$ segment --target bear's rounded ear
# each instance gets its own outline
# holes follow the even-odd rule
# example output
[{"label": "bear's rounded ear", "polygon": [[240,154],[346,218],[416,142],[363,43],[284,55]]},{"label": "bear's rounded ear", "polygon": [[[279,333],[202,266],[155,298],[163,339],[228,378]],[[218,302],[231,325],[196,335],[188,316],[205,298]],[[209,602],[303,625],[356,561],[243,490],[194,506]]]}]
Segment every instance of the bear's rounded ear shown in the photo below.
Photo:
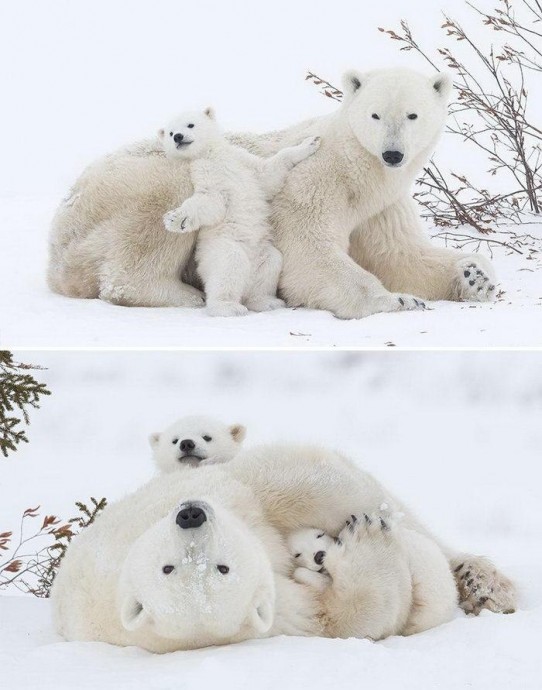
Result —
[{"label": "bear's rounded ear", "polygon": [[236,424],[229,427],[230,434],[235,442],[240,443],[243,441],[246,435],[246,427],[240,424]]},{"label": "bear's rounded ear", "polygon": [[144,609],[142,604],[137,599],[130,594],[123,599],[120,612],[122,625],[126,630],[133,631],[137,630],[150,621],[150,616]]},{"label": "bear's rounded ear", "polygon": [[154,449],[158,444],[160,439],[160,435],[162,435],[158,432],[153,432],[155,433],[150,434],[149,438],[148,438],[150,446]]},{"label": "bear's rounded ear", "polygon": [[165,134],[165,130],[162,128],[158,130],[158,135],[160,139],[163,139]]},{"label": "bear's rounded ear", "polygon": [[344,97],[348,97],[352,96],[359,91],[362,86],[363,82],[363,75],[359,71],[355,70],[349,70],[344,73],[342,78],[342,82]]},{"label": "bear's rounded ear", "polygon": [[447,101],[450,97],[453,86],[453,79],[451,73],[444,72],[436,75],[431,78],[431,82],[434,89],[441,97]]},{"label": "bear's rounded ear", "polygon": [[267,633],[273,625],[274,619],[274,600],[272,596],[265,596],[259,600],[253,607],[250,614],[250,622],[254,630],[262,634]]},{"label": "bear's rounded ear", "polygon": [[204,109],[204,114],[208,117],[213,120],[215,120],[215,113],[214,108],[213,108],[209,106],[208,107]]}]

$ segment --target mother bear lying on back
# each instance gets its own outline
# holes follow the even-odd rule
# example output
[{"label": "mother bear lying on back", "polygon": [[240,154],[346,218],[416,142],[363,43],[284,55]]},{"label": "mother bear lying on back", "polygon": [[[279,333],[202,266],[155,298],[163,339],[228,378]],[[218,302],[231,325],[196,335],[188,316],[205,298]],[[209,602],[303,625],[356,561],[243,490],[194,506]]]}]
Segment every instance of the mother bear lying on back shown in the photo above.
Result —
[{"label": "mother bear lying on back", "polygon": [[[53,585],[52,595],[58,631],[70,640],[97,640],[122,645],[136,645],[157,652],[194,648],[280,634],[380,639],[393,634],[411,634],[448,621],[453,615],[458,593],[464,609],[477,612],[482,608],[501,611],[514,609],[514,590],[511,582],[482,557],[454,556],[449,562],[434,539],[379,483],[339,454],[314,447],[264,446],[244,451],[227,464],[183,469],[159,476],[125,499],[111,505],[70,544]],[[332,560],[329,552],[325,563],[332,582],[323,592],[291,579],[291,564],[283,539],[294,530],[316,526],[343,541]],[[392,513],[400,510],[406,514],[396,532],[382,521],[383,530],[367,516],[376,514],[384,501]],[[345,519],[356,513],[361,519],[343,530]],[[414,572],[430,586],[419,589]],[[423,542],[422,552],[409,546]],[[459,587],[456,593],[452,569]]]},{"label": "mother bear lying on back", "polygon": [[[367,73],[349,72],[344,77],[344,102],[335,113],[304,122],[285,130],[259,135],[230,135],[231,141],[265,157],[314,135],[322,138],[321,150],[293,170],[284,187],[271,204],[274,239],[285,260],[279,288],[288,305],[326,309],[343,318],[358,318],[377,313],[424,307],[415,297],[434,300],[489,300],[496,292],[492,267],[484,257],[433,246],[422,232],[410,189],[433,151],[444,125],[452,80],[444,74],[428,78],[412,71],[394,69]],[[163,215],[178,206],[193,193],[186,162],[166,160],[159,140],[145,141],[100,159],[83,173],[56,214],[52,227],[48,281],[52,290],[69,296],[104,299],[119,304],[134,306],[202,306],[204,297],[196,288],[180,280],[194,249],[195,234],[173,235],[164,230]]]}]

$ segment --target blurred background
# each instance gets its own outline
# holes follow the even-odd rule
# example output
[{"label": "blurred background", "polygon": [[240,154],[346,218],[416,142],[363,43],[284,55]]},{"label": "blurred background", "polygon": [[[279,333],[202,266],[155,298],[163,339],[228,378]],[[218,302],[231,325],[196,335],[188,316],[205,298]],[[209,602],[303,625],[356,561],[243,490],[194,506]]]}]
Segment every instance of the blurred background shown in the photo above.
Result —
[{"label": "blurred background", "polygon": [[542,559],[539,548],[542,529],[542,497],[540,459],[542,444],[542,359],[539,352],[375,352],[371,353],[267,352],[32,352],[14,352],[15,360],[47,367],[33,374],[38,381],[45,381],[52,392],[30,416],[29,441],[7,458],[0,458],[0,531],[15,528],[24,509],[41,505],[40,512],[67,518],[75,514],[74,501],[93,497],[113,500],[138,487],[154,474],[147,436],[186,414],[213,414],[228,423],[241,422],[248,427],[247,446],[262,443],[315,443],[342,450],[404,500],[442,539],[462,549],[491,555],[506,570],[521,577],[526,592],[535,578],[532,568]]}]

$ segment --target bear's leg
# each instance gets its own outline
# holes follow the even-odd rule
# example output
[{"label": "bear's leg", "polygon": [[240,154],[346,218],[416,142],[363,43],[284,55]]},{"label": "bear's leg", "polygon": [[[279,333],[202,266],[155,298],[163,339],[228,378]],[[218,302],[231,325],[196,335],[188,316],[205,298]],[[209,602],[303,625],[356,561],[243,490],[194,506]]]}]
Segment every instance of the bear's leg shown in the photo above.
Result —
[{"label": "bear's leg", "polygon": [[304,243],[282,243],[280,247],[284,257],[284,266],[279,287],[289,306],[305,306],[310,308],[330,310],[336,317],[346,319],[361,318],[377,313],[424,309],[425,305],[422,300],[408,294],[389,292],[376,277],[356,264],[346,252],[330,242],[317,243],[313,241],[311,246]]},{"label": "bear's leg", "polygon": [[197,248],[197,255],[198,271],[203,282],[206,296],[207,313],[212,316],[241,316],[247,314],[248,310],[241,302],[246,290],[250,276],[251,264],[248,254],[242,244],[231,237],[221,236],[219,237],[201,238]]},{"label": "bear's leg", "polygon": [[114,279],[104,274],[101,284],[99,296],[102,300],[121,306],[166,307],[204,307],[204,295],[196,288],[181,282],[180,278],[164,276],[155,276],[151,282],[138,282],[131,280],[125,282]]},{"label": "bear's leg", "polygon": [[432,245],[420,226],[417,210],[412,199],[408,198],[393,205],[364,223],[351,235],[350,254],[359,265],[375,274],[390,291],[408,292],[420,295],[423,299],[465,301],[488,301],[494,298],[496,291],[495,275],[490,261],[480,254],[468,254]]},{"label": "bear's leg", "polygon": [[250,283],[248,290],[247,296],[244,302],[249,310],[260,312],[279,308],[285,306],[283,301],[277,297],[277,291],[280,274],[282,267],[282,254],[274,247],[270,241],[265,241],[262,245],[258,259],[252,267]]},{"label": "bear's leg", "polygon": [[517,608],[515,587],[511,580],[499,572],[488,558],[467,554],[453,555],[449,562],[455,578],[459,594],[460,606],[468,613],[478,615],[483,608],[498,613],[513,613]]},{"label": "bear's leg", "polygon": [[401,540],[401,533],[388,518],[377,513],[370,515],[351,516],[346,527],[339,533],[339,541],[328,548],[325,560],[325,566],[333,582],[322,596],[326,621],[326,633],[332,637],[356,637],[376,640],[402,632],[411,606],[411,580],[407,556]]},{"label": "bear's leg", "polygon": [[316,152],[320,146],[320,137],[316,136],[312,136],[307,138],[298,145],[284,148],[274,155],[264,160],[260,174],[260,180],[268,198],[271,199],[280,191],[284,184],[288,173],[298,164]]}]

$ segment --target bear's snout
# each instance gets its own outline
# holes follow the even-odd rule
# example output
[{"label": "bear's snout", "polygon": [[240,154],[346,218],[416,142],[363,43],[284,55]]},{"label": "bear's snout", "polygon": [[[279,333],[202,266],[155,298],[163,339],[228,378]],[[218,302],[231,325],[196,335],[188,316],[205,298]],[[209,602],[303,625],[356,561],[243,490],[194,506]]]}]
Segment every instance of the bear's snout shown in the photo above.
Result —
[{"label": "bear's snout", "polygon": [[182,529],[198,528],[207,520],[207,516],[203,508],[195,504],[189,503],[179,510],[176,517],[176,524]]},{"label": "bear's snout", "polygon": [[195,449],[195,444],[193,440],[191,439],[185,439],[180,441],[180,447],[181,451],[186,452],[191,451]]},{"label": "bear's snout", "polygon": [[402,152],[395,150],[386,150],[382,155],[383,159],[387,164],[391,166],[395,166],[402,162],[404,155]]}]

